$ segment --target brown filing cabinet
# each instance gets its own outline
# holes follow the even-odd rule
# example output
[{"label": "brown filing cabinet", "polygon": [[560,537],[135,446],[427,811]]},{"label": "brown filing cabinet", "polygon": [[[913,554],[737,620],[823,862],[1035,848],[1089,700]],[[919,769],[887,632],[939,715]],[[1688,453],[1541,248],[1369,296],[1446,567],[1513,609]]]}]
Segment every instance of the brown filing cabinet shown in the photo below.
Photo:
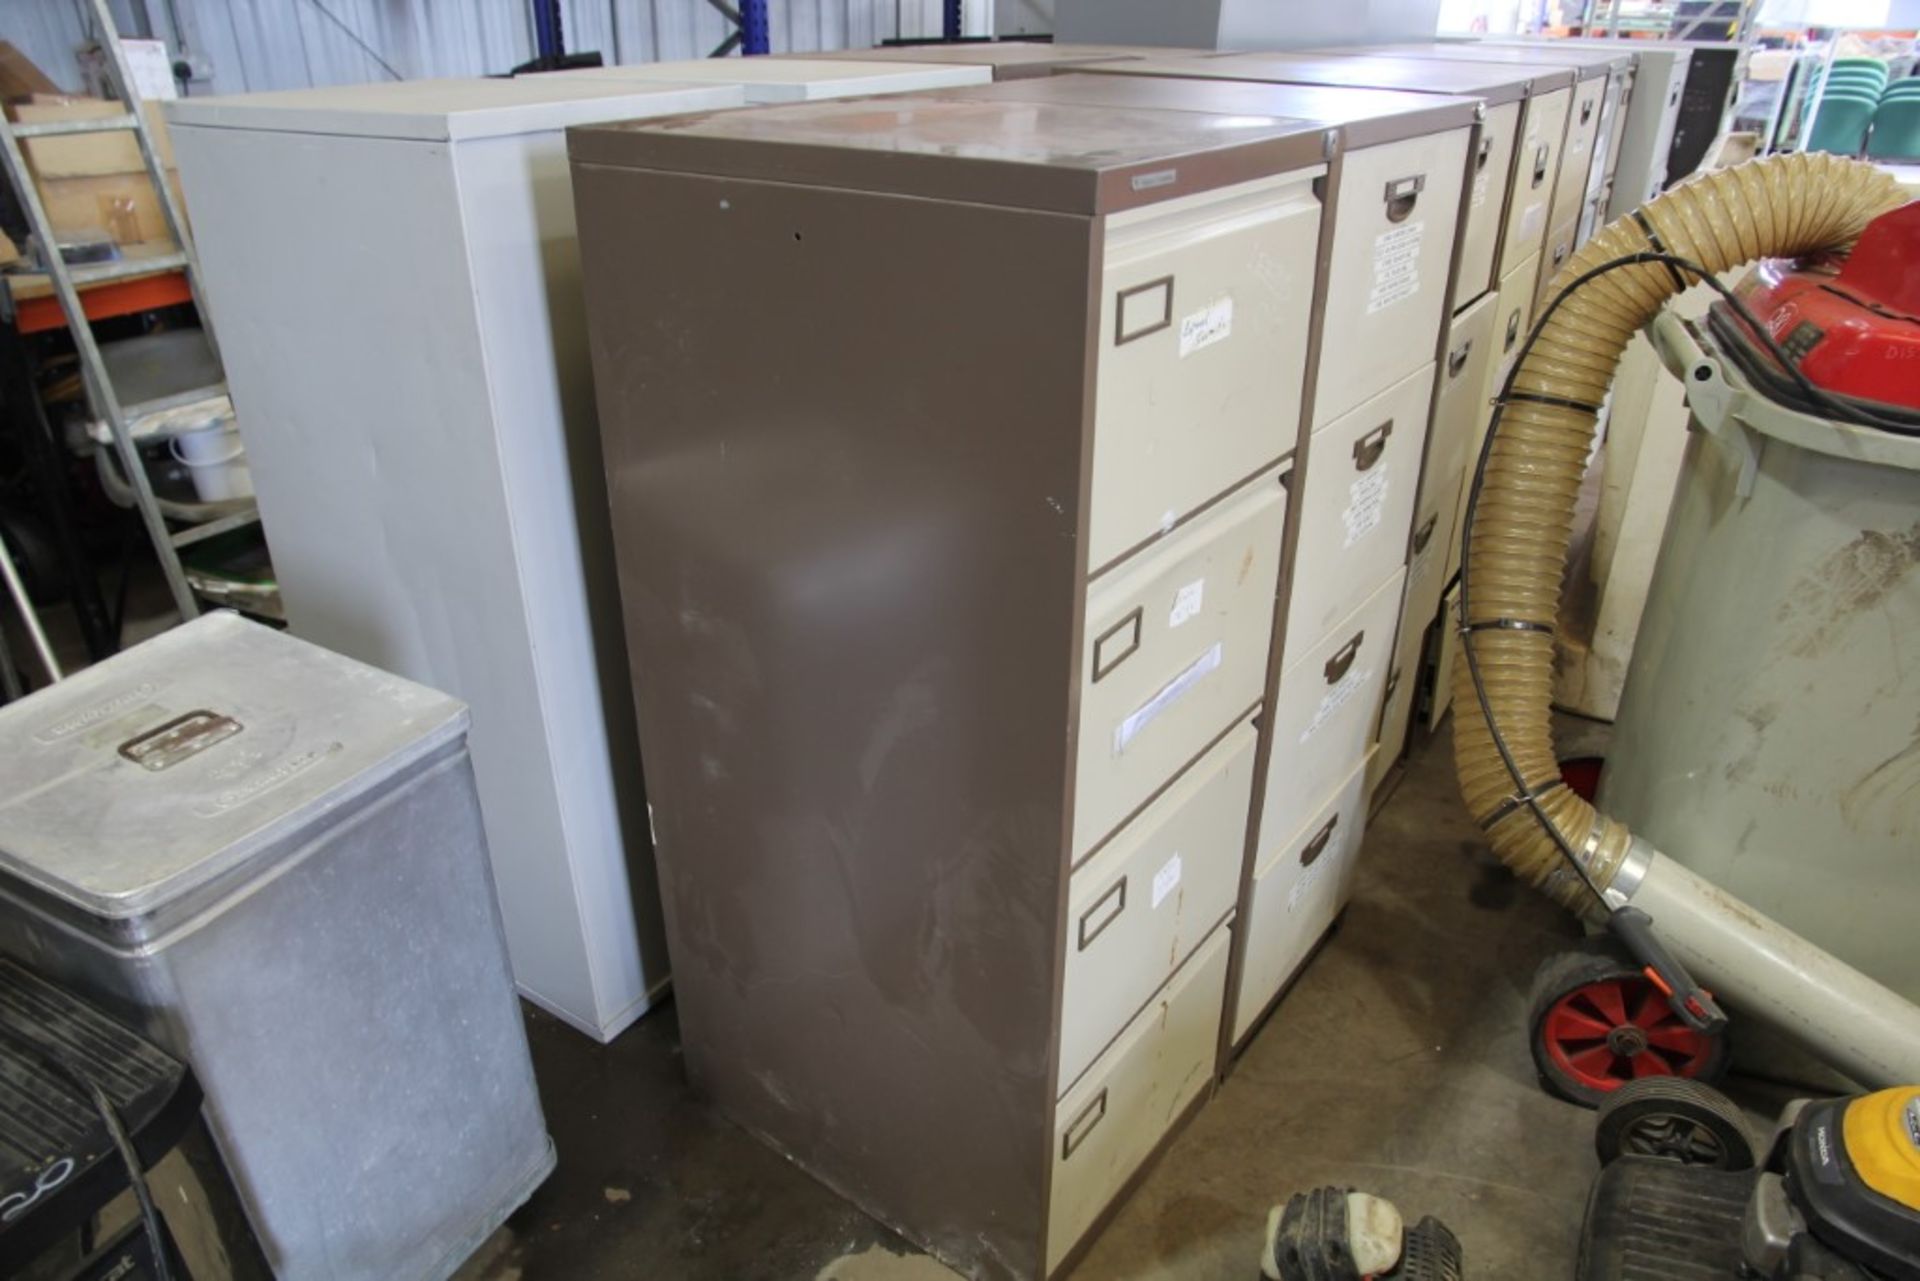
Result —
[{"label": "brown filing cabinet", "polygon": [[[1333,197],[1324,249],[1326,292],[1312,372],[1308,445],[1296,459],[1294,555],[1268,693],[1270,749],[1255,783],[1261,818],[1241,903],[1230,1041],[1237,1046],[1276,999],[1349,897],[1365,807],[1350,812],[1338,840],[1310,846],[1319,868],[1295,892],[1290,869],[1347,794],[1361,795],[1388,676],[1453,277],[1472,197],[1469,174],[1478,104],[1471,99],[1364,89],[1148,73],[1128,76],[1114,63],[1100,72],[996,85],[978,93],[1111,109],[1145,102],[1160,108],[1308,117],[1339,126],[1344,143],[1326,183]],[[1382,259],[1410,240],[1413,255]]]},{"label": "brown filing cabinet", "polygon": [[972,1276],[1038,1278],[1057,1273],[1215,1077],[1259,764],[1278,594],[1306,423],[1326,177],[1340,162],[1338,129],[1274,115],[1019,100],[1012,82],[934,95],[790,105],[575,132],[571,139],[596,379],[630,657],[651,676],[636,691],[689,1074],[731,1116],[843,1194]]}]

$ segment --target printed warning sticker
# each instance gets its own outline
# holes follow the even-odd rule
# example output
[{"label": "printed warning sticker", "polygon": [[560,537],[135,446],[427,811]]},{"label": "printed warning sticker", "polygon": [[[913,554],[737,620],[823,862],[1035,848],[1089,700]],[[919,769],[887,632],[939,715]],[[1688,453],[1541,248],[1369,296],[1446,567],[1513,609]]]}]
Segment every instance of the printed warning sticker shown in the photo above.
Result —
[{"label": "printed warning sticker", "polygon": [[1376,237],[1373,259],[1373,275],[1367,309],[1367,314],[1373,314],[1411,298],[1420,291],[1419,258],[1424,232],[1424,221],[1395,226]]},{"label": "printed warning sticker", "polygon": [[1168,624],[1170,628],[1178,628],[1201,613],[1203,605],[1205,578],[1185,584],[1179,588],[1169,614]]},{"label": "printed warning sticker", "polygon": [[1233,318],[1233,298],[1225,295],[1204,308],[1182,318],[1180,325],[1179,356],[1184,358],[1204,348],[1225,340],[1231,334]]},{"label": "printed warning sticker", "polygon": [[1389,488],[1389,466],[1383,461],[1351,483],[1349,506],[1341,513],[1345,531],[1344,548],[1351,548],[1381,524]]},{"label": "printed warning sticker", "polygon": [[1374,674],[1373,668],[1362,670],[1351,670],[1329,689],[1320,702],[1310,723],[1300,735],[1299,742],[1303,745],[1350,700],[1356,693],[1370,682]]},{"label": "printed warning sticker", "polygon": [[1178,886],[1182,875],[1182,859],[1176,852],[1155,874],[1152,884],[1151,899],[1151,908],[1157,909]]}]

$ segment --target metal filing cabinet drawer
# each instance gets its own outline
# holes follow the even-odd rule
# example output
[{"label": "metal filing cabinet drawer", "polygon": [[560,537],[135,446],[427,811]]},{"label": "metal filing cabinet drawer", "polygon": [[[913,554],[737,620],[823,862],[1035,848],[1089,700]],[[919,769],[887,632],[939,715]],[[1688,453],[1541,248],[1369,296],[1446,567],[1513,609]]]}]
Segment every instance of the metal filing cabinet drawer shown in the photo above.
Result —
[{"label": "metal filing cabinet drawer", "polygon": [[1224,999],[1230,934],[1224,925],[1195,953],[1058,1106],[1053,1144],[1052,1194],[1045,1269],[1050,1274],[1189,1105],[1200,1096],[1212,1077]]},{"label": "metal filing cabinet drawer", "polygon": [[1364,789],[1367,761],[1358,762],[1327,806],[1287,839],[1272,843],[1272,856],[1257,868],[1246,928],[1248,936],[1234,1019],[1233,1040],[1238,1043],[1288,982],[1339,913],[1350,891],[1365,821]]},{"label": "metal filing cabinet drawer", "polygon": [[1430,363],[1313,437],[1302,502],[1299,539],[1286,631],[1286,652],[1293,656],[1312,646],[1404,562],[1424,444],[1435,367]]},{"label": "metal filing cabinet drawer", "polygon": [[1554,228],[1549,235],[1541,262],[1536,283],[1532,311],[1534,317],[1541,315],[1550,297],[1549,291],[1555,278],[1571,256],[1577,241],[1579,229],[1579,219],[1576,212],[1575,218]]},{"label": "metal filing cabinet drawer", "polygon": [[1072,851],[1076,862],[1257,702],[1264,684],[1283,536],[1286,496],[1276,472],[1263,476],[1164,542],[1095,582],[1088,591],[1082,661]]},{"label": "metal filing cabinet drawer", "polygon": [[1248,826],[1257,731],[1247,721],[1236,728],[1073,875],[1069,895],[1058,1089],[1064,1093],[1196,946],[1230,911],[1237,895]]},{"label": "metal filing cabinet drawer", "polygon": [[1397,573],[1340,623],[1323,643],[1288,666],[1281,678],[1273,713],[1273,744],[1259,827],[1262,846],[1297,829],[1361,760],[1374,737],[1388,673],[1405,574]]},{"label": "metal filing cabinet drawer", "polygon": [[1323,338],[1313,414],[1316,432],[1430,361],[1442,318],[1448,310],[1447,284],[1464,181],[1468,130],[1460,129],[1362,150],[1346,156],[1341,177],[1323,323]]},{"label": "metal filing cabinet drawer", "polygon": [[[1416,533],[1439,506],[1439,491],[1450,483],[1457,496],[1459,471],[1470,463],[1468,451],[1476,435],[1475,423],[1485,410],[1484,388],[1496,345],[1495,324],[1498,314],[1497,296],[1488,294],[1454,319],[1439,373],[1440,385],[1430,426],[1414,528]],[[1442,555],[1452,515],[1451,506],[1439,527]]]},{"label": "metal filing cabinet drawer", "polygon": [[1500,261],[1503,278],[1540,250],[1548,229],[1560,150],[1567,121],[1572,90],[1562,90],[1530,99],[1524,113],[1518,157],[1508,203],[1506,237]]},{"label": "metal filing cabinet drawer", "polygon": [[1312,191],[1316,168],[1111,215],[1106,221],[1087,565],[1094,572],[1285,454],[1293,445],[1302,388],[1321,203]]},{"label": "metal filing cabinet drawer", "polygon": [[1595,150],[1609,77],[1597,76],[1580,81],[1574,87],[1550,217],[1551,225],[1575,224],[1592,180],[1596,173]]},{"label": "metal filing cabinet drawer", "polygon": [[1507,200],[1506,178],[1510,173],[1524,103],[1517,100],[1488,108],[1483,122],[1479,147],[1474,159],[1474,173],[1467,211],[1467,221],[1452,304],[1455,310],[1497,286],[1496,258]]}]

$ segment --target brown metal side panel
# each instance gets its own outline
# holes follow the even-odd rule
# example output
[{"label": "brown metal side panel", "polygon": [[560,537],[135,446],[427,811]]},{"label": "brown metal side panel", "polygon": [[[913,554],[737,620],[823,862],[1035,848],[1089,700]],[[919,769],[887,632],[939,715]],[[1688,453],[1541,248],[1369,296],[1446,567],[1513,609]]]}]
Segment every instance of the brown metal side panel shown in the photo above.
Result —
[{"label": "brown metal side panel", "polygon": [[1032,1278],[1043,1266],[1058,915],[1063,888],[1079,538],[1091,222],[1083,218],[793,185],[582,165],[574,169],[592,344],[622,590],[688,1069],[724,1110],[845,1195],[973,1276]]}]

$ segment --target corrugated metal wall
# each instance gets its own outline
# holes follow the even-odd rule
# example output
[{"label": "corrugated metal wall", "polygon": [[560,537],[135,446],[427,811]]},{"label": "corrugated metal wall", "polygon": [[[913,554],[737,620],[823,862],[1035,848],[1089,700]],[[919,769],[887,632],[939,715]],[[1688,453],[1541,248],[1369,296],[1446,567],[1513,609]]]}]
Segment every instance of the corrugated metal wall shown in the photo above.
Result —
[{"label": "corrugated metal wall", "polygon": [[[500,73],[533,56],[533,36],[526,0],[112,0],[122,35],[161,35],[210,71],[210,82],[193,84],[194,93],[230,93],[398,78]],[[608,63],[705,57],[726,38],[732,26],[705,0],[563,0],[566,41],[569,50],[600,50]],[[775,51],[829,50],[870,46],[895,35],[932,36],[940,32],[941,0],[769,0],[771,37]],[[0,36],[18,46],[63,87],[80,88],[74,53],[87,31],[81,0],[0,0]],[[967,0],[968,32],[991,31],[993,0]]]}]

